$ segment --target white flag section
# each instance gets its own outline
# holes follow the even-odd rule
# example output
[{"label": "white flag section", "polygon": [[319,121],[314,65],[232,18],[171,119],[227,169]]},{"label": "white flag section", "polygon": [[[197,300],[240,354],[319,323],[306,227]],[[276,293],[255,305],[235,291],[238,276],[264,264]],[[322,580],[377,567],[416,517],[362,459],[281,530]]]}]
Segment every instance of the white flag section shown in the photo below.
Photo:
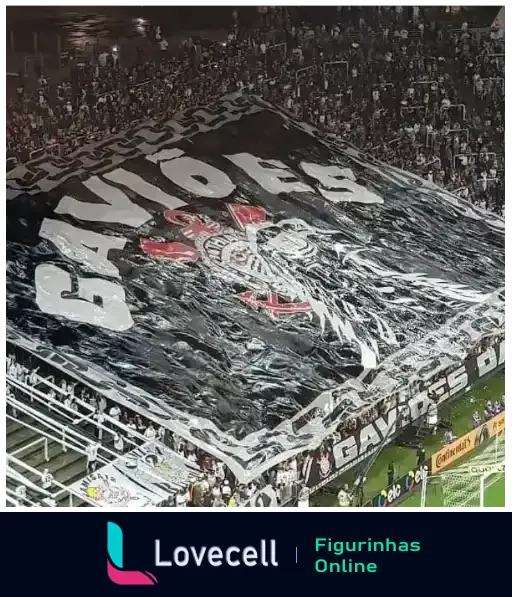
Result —
[{"label": "white flag section", "polygon": [[134,482],[155,493],[167,497],[188,488],[200,473],[199,467],[191,463],[172,450],[160,444],[150,442],[133,450],[114,462],[114,466],[120,473]]},{"label": "white flag section", "polygon": [[116,469],[112,463],[102,468],[98,471],[87,476],[71,486],[72,491],[86,497],[96,503],[98,507],[116,507],[139,508],[158,505],[166,498],[163,496],[155,493],[135,483]]}]

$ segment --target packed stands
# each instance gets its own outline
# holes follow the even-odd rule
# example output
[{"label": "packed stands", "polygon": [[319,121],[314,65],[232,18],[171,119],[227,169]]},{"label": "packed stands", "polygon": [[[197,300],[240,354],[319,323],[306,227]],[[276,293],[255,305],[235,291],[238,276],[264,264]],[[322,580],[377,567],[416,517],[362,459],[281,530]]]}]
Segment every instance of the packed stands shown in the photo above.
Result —
[{"label": "packed stands", "polygon": [[167,120],[185,107],[211,104],[227,93],[237,91],[254,93],[314,124],[327,135],[343,139],[385,161],[433,181],[489,210],[504,212],[504,29],[490,27],[487,33],[470,29],[465,21],[456,29],[425,15],[422,7],[413,7],[410,21],[400,7],[369,7],[360,11],[357,19],[343,6],[330,23],[315,26],[298,20],[291,10],[274,9],[257,29],[239,29],[235,23],[225,43],[204,43],[198,39],[188,39],[177,52],[169,47],[158,26],[153,32],[153,44],[138,51],[136,61],[126,62],[119,47],[96,49],[87,59],[71,57],[67,77],[55,81],[38,71],[37,91],[29,92],[22,82],[8,107],[7,146],[8,157],[25,162],[46,152],[66,156],[82,146],[121,132],[146,119]]}]

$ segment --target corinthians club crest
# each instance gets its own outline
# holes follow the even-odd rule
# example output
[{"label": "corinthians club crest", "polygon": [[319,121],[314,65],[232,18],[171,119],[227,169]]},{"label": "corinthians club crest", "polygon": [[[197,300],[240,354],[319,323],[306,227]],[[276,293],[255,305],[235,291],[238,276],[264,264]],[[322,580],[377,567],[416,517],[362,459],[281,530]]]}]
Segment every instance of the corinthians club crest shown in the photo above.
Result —
[{"label": "corinthians club crest", "polygon": [[302,297],[300,283],[286,275],[286,265],[290,262],[312,263],[317,253],[317,247],[309,241],[308,236],[325,232],[314,228],[299,219],[285,220],[276,224],[266,222],[266,214],[263,208],[245,205],[229,204],[228,209],[238,229],[222,226],[208,217],[177,210],[167,210],[163,216],[170,223],[180,227],[182,233],[189,242],[185,243],[178,242],[164,243],[141,239],[140,246],[145,254],[157,258],[192,263],[201,260],[218,276],[232,283],[241,283],[250,289],[238,295],[242,302],[251,307],[265,309],[272,318],[310,312],[312,308],[310,303]]}]

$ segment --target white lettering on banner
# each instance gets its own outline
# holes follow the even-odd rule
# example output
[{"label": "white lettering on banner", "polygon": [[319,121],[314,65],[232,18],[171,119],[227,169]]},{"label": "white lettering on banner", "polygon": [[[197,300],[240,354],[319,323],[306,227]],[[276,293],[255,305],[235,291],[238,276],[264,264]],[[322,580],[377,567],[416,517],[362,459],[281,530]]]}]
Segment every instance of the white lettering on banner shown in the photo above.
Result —
[{"label": "white lettering on banner", "polygon": [[105,174],[104,177],[115,183],[121,184],[134,191],[138,194],[147,199],[158,203],[170,209],[174,209],[188,204],[177,197],[166,193],[154,185],[149,183],[138,175],[120,168]]},{"label": "white lettering on banner", "polygon": [[390,504],[397,500],[400,497],[401,493],[401,489],[400,485],[396,484],[389,489],[386,497],[388,504]]},{"label": "white lettering on banner", "polygon": [[124,331],[134,326],[131,314],[125,302],[125,293],[123,288],[117,284],[106,280],[95,278],[78,278],[78,290],[76,298],[64,298],[63,293],[73,294],[72,277],[68,272],[52,264],[39,264],[35,271],[36,303],[43,312],[64,317],[72,321],[83,322],[115,331]]},{"label": "white lettering on banner", "polygon": [[[357,183],[356,178],[353,172],[350,168],[341,168],[335,165],[325,166],[308,162],[301,162],[300,166],[308,176],[316,179],[325,188],[317,187],[319,192],[329,201],[334,203],[345,202],[353,202],[371,204],[384,202],[383,198],[378,195],[367,188]],[[329,189],[341,189],[338,191],[333,191]]]},{"label": "white lettering on banner", "polygon": [[[429,401],[423,398],[423,393],[408,400],[406,404],[400,405],[396,408],[390,409],[386,418],[382,416],[362,429],[358,434],[347,438],[333,446],[333,452],[336,464],[336,470],[341,469],[345,470],[373,453],[380,444],[395,435],[397,427],[401,428],[427,413]],[[398,422],[398,413],[400,409],[402,414]]]},{"label": "white lettering on banner", "polygon": [[248,153],[239,153],[232,155],[225,155],[224,157],[246,172],[250,177],[269,193],[273,194],[299,192],[315,192],[313,188],[297,179],[296,175],[291,171],[287,167],[282,161],[270,159],[266,160],[254,156]]},{"label": "white lettering on banner", "polygon": [[[428,413],[429,402],[428,395],[434,393],[438,405],[450,397],[467,389],[470,382],[469,373],[475,365],[477,378],[481,378],[505,362],[504,340],[477,357],[473,357],[454,371],[442,377],[413,398],[406,400],[405,394],[400,393],[398,400],[398,409],[403,409],[398,426],[402,428]],[[395,407],[387,413],[387,422],[384,417],[380,417],[356,434],[345,439],[333,445],[333,451],[336,463],[336,474],[331,475],[315,486],[317,488],[323,486],[339,474],[349,469],[375,452],[377,448],[382,442],[387,441],[394,437],[397,430],[397,417],[398,411]],[[376,435],[379,435],[379,441],[375,441]]]},{"label": "white lettering on banner", "polygon": [[153,154],[144,156],[147,160],[157,165],[160,161],[170,160],[182,156],[184,153],[184,151],[176,148],[170,149],[163,149]]},{"label": "white lettering on banner", "polygon": [[496,351],[493,346],[483,353],[477,356],[477,365],[479,372],[479,376],[482,376],[496,368],[497,364]]},{"label": "white lettering on banner", "polygon": [[[409,399],[403,390],[398,395],[398,411],[396,415],[399,420],[398,428],[401,428],[409,424],[427,411],[428,406],[428,402],[420,393]],[[393,431],[397,430],[396,424]]]},{"label": "white lettering on banner", "polygon": [[452,372],[447,375],[447,381],[449,388],[449,396],[453,395],[464,389],[468,384],[468,377],[465,365]]},{"label": "white lettering on banner", "polygon": [[216,198],[224,198],[229,196],[236,188],[226,173],[209,164],[190,157],[176,157],[175,159],[167,160],[160,156],[166,155],[162,153],[157,158],[162,173],[170,180],[174,183],[190,193],[203,197]]},{"label": "white lettering on banner", "polygon": [[111,236],[107,236],[90,231],[81,229],[64,222],[45,218],[42,223],[39,233],[41,237],[50,241],[59,249],[62,254],[79,263],[87,269],[94,272],[107,276],[120,278],[118,268],[108,258],[108,251],[113,250],[122,250],[126,243],[126,238]]},{"label": "white lettering on banner", "polygon": [[54,211],[58,214],[67,214],[81,220],[98,222],[119,223],[137,228],[151,219],[151,215],[145,210],[132,202],[124,192],[117,188],[107,184],[97,176],[93,176],[82,183],[85,187],[101,198],[106,203],[91,203],[84,201],[79,201],[72,197],[66,195],[61,200]]},{"label": "white lettering on banner", "polygon": [[359,445],[360,452],[366,452],[373,447],[379,444],[382,438],[377,429],[373,424],[369,424],[362,429],[360,433],[360,447]]}]

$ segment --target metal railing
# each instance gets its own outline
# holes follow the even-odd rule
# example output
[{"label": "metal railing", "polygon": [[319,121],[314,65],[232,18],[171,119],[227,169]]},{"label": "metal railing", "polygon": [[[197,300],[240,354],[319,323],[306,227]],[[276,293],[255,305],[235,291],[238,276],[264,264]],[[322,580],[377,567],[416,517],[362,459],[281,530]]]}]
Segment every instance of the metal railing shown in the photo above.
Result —
[{"label": "metal railing", "polygon": [[[64,492],[69,494],[69,505],[73,507],[73,496],[77,497],[80,501],[85,502],[92,506],[97,507],[97,504],[91,500],[86,496],[79,493],[70,487],[65,485],[54,479],[52,479],[52,485],[62,490],[54,494],[51,493],[38,486],[16,471],[12,467],[8,467],[8,470],[12,471],[19,476],[18,477],[23,484],[27,483],[32,489],[37,490],[41,493],[44,493],[45,497],[49,497],[55,499],[59,497]],[[41,476],[40,472],[26,463],[11,455],[7,454],[6,456],[8,465],[11,463],[35,476]]]},{"label": "metal railing", "polygon": [[[93,425],[100,431],[113,435],[123,432],[123,441],[135,448],[144,443],[152,442],[158,445],[162,443],[157,438],[150,440],[143,435],[106,414],[102,413],[104,424],[94,419],[95,409],[88,403],[75,397],[76,404],[90,413],[84,415],[37,389],[7,375],[6,380],[13,387],[22,391],[29,396],[31,401],[39,402],[44,407],[59,414],[69,420],[69,425],[60,422],[29,406],[13,397],[7,396],[7,403],[16,409],[28,415],[41,423],[51,431],[30,427],[35,431],[62,445],[64,452],[68,446],[80,454],[87,455],[86,448],[90,443],[91,438],[79,432],[77,425],[81,422],[87,422]],[[127,458],[102,443],[99,447],[104,457],[97,459],[105,465],[115,459],[121,459],[128,462]],[[64,391],[49,380],[37,375],[38,381],[45,384],[56,392],[66,395]],[[156,482],[161,482],[162,478],[156,473],[152,471],[147,475],[154,477]]]},{"label": "metal railing", "polygon": [[486,78],[481,78],[474,80],[473,85],[473,92],[476,96],[478,89],[477,91],[477,86],[479,81],[485,84],[483,88],[482,91],[486,91],[485,82],[494,81],[501,81],[502,85],[503,93],[505,92],[504,87],[504,81],[505,81],[504,77],[488,77]]},{"label": "metal railing", "polygon": [[469,145],[470,131],[467,127],[463,129],[450,129],[444,133],[440,131],[431,131],[427,132],[425,144],[426,148],[427,147],[431,146],[430,139],[432,138],[436,138],[438,135],[457,134],[465,133],[466,138],[465,141]]},{"label": "metal railing", "polygon": [[[456,159],[460,157],[470,158],[474,157],[493,156],[495,160],[497,155],[495,152],[486,152],[484,153],[469,153],[455,154],[453,157],[452,163],[452,167],[455,168],[456,166]],[[484,160],[488,162],[488,159]]]}]

